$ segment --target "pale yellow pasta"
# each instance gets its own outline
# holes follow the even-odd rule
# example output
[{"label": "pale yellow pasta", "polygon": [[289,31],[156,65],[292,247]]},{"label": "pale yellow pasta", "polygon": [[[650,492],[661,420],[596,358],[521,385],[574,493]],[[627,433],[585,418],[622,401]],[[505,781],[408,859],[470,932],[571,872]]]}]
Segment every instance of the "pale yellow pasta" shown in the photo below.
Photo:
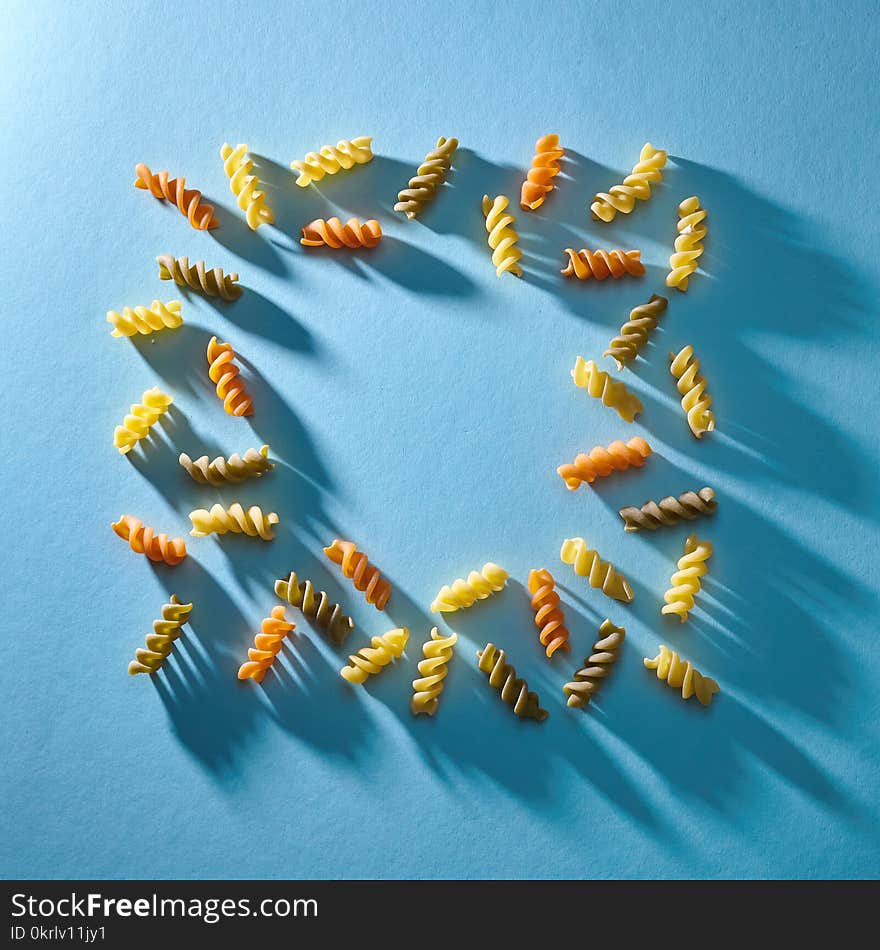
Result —
[{"label": "pale yellow pasta", "polygon": [[669,259],[670,271],[666,279],[666,285],[685,292],[688,288],[689,279],[698,269],[698,261],[704,250],[702,242],[708,231],[703,222],[707,216],[706,210],[701,208],[698,196],[693,196],[684,200],[679,206],[678,236],[675,241],[675,250]]},{"label": "pale yellow pasta", "polygon": [[624,421],[633,422],[635,416],[644,409],[638,397],[627,389],[624,383],[613,379],[607,372],[600,370],[594,360],[585,361],[582,356],[578,356],[571,374],[574,384],[581,388],[585,388],[590,396],[601,400],[604,405],[615,409]]},{"label": "pale yellow pasta", "polygon": [[141,403],[132,405],[129,414],[125,416],[122,425],[117,426],[114,432],[114,444],[121,454],[126,454],[136,445],[138,441],[146,437],[155,423],[168,409],[173,402],[172,397],[162,391],[156,386],[143,393]]},{"label": "pale yellow pasta", "polygon": [[482,600],[503,589],[508,579],[508,573],[498,565],[488,561],[479,572],[472,570],[466,579],[459,578],[452,583],[441,588],[431,605],[432,612],[450,612],[469,607],[478,600]]},{"label": "pale yellow pasta", "polygon": [[267,204],[264,192],[259,189],[259,181],[256,175],[251,174],[254,162],[248,157],[248,145],[240,144],[233,149],[227,142],[219,150],[224,163],[224,170],[230,181],[230,189],[236,197],[241,210],[245,211],[247,224],[253,231],[263,224],[274,224],[274,212]]},{"label": "pale yellow pasta", "polygon": [[576,574],[587,577],[591,587],[600,589],[609,597],[627,603],[631,602],[634,596],[630,583],[623,575],[617,572],[613,565],[601,559],[597,552],[589,547],[583,538],[578,537],[564,540],[560,553],[561,561],[572,566]]},{"label": "pale yellow pasta", "polygon": [[394,659],[398,658],[402,655],[409,637],[408,628],[399,628],[391,630],[380,636],[372,637],[370,647],[362,648],[357,654],[349,656],[349,665],[340,670],[340,675],[351,684],[362,684],[372,675],[376,675]]},{"label": "pale yellow pasta", "polygon": [[265,515],[259,506],[252,506],[246,510],[237,502],[226,508],[219,504],[214,504],[210,510],[200,509],[191,512],[189,517],[193,525],[190,535],[197,537],[203,537],[213,533],[221,535],[232,532],[260,538],[265,541],[273,540],[274,536],[272,528],[279,522],[278,514],[271,512]]},{"label": "pale yellow pasta", "polygon": [[489,247],[493,250],[492,261],[496,268],[496,276],[500,277],[505,271],[521,278],[523,272],[519,262],[523,254],[517,245],[519,237],[513,226],[515,222],[514,216],[506,211],[510,200],[502,195],[491,198],[484,194],[482,201],[482,209],[485,219]]},{"label": "pale yellow pasta", "polygon": [[695,695],[702,706],[708,706],[714,694],[720,691],[716,681],[703,675],[695,669],[689,661],[682,660],[677,653],[661,645],[657,656],[653,658],[644,658],[644,667],[655,670],[658,679],[666,681],[667,685],[676,689],[681,688],[682,699],[687,700]]},{"label": "pale yellow pasta", "polygon": [[235,453],[228,458],[218,457],[212,460],[205,454],[193,461],[185,452],[180,454],[179,463],[187,472],[193,480],[201,484],[219,485],[227,483],[236,483],[248,478],[257,478],[276,467],[268,458],[269,446],[264,444],[259,451],[253,448],[247,449],[243,456]]},{"label": "pale yellow pasta", "polygon": [[440,696],[444,687],[444,681],[448,673],[448,666],[453,654],[453,648],[459,638],[455,632],[443,637],[435,626],[431,631],[431,638],[423,644],[422,649],[424,657],[418,664],[419,677],[412,684],[414,692],[411,702],[412,715],[425,714],[433,716],[437,710]]},{"label": "pale yellow pasta", "polygon": [[106,318],[113,328],[110,335],[117,338],[151,334],[166,329],[177,329],[183,322],[181,315],[181,302],[176,300],[165,303],[159,300],[154,300],[149,308],[141,306],[131,308],[124,307],[122,313],[111,310],[107,311]]},{"label": "pale yellow pasta", "polygon": [[662,178],[661,169],[665,166],[667,159],[666,151],[654,148],[649,142],[642,147],[639,161],[622,183],[611,187],[608,193],[597,193],[591,207],[593,218],[607,222],[612,221],[618,212],[625,214],[631,213],[637,200],[647,201],[651,196],[651,184],[660,182]]},{"label": "pale yellow pasta", "polygon": [[308,152],[303,160],[294,160],[290,166],[292,170],[299,173],[296,183],[299,187],[307,187],[310,183],[320,181],[327,175],[334,175],[343,170],[348,170],[358,165],[370,162],[374,156],[371,147],[372,136],[360,136],[350,140],[339,141],[336,146],[325,145],[317,152]]},{"label": "pale yellow pasta", "polygon": [[676,354],[669,352],[670,372],[676,380],[678,390],[681,395],[681,405],[686,414],[688,425],[696,438],[701,438],[704,433],[713,431],[715,427],[714,413],[709,407],[713,401],[706,391],[706,380],[699,372],[699,362],[694,356],[693,346],[687,345]]},{"label": "pale yellow pasta", "polygon": [[682,623],[686,621],[690,610],[695,607],[695,597],[701,588],[701,579],[707,572],[706,562],[713,552],[713,546],[711,542],[700,540],[692,533],[686,540],[684,555],[678,560],[678,569],[671,577],[671,587],[664,594],[665,604],[660,611],[666,615],[678,615]]}]

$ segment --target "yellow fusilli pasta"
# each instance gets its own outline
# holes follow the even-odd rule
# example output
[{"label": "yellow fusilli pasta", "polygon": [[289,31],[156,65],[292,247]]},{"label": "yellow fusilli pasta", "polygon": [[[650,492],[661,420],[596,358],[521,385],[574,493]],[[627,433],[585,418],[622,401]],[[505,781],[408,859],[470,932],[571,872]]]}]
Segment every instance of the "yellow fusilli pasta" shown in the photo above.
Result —
[{"label": "yellow fusilli pasta", "polygon": [[192,511],[189,516],[193,526],[190,534],[195,537],[203,537],[213,533],[221,535],[228,533],[244,534],[253,537],[259,537],[265,541],[273,540],[274,536],[272,528],[279,522],[278,514],[271,512],[264,515],[260,507],[252,506],[245,511],[242,505],[236,501],[228,509],[219,504],[214,504],[210,510],[200,509]]},{"label": "yellow fusilli pasta", "polygon": [[259,451],[253,448],[247,449],[243,456],[235,453],[228,458],[218,457],[210,461],[206,454],[193,461],[185,452],[180,454],[179,463],[187,472],[193,480],[201,484],[220,485],[226,483],[236,483],[248,478],[257,478],[276,467],[268,458],[269,446],[264,444]]},{"label": "yellow fusilli pasta", "polygon": [[353,620],[344,614],[340,605],[332,602],[324,591],[316,592],[310,580],[300,582],[295,572],[291,572],[287,578],[276,580],[274,587],[276,595],[281,599],[300,609],[303,614],[326,633],[337,645],[341,644],[354,628]]},{"label": "yellow fusilli pasta", "polygon": [[453,654],[453,648],[459,638],[454,632],[445,637],[440,634],[437,627],[431,629],[431,639],[425,642],[422,647],[424,658],[418,665],[419,677],[412,682],[414,693],[411,702],[412,715],[425,714],[433,716],[437,710],[440,696],[444,687],[444,680],[448,673],[448,664]]},{"label": "yellow fusilli pasta", "polygon": [[679,206],[678,236],[675,241],[675,250],[669,259],[670,271],[666,278],[666,285],[682,291],[687,291],[690,276],[698,270],[698,261],[704,250],[702,242],[707,233],[707,228],[703,223],[707,215],[706,209],[701,208],[698,196],[693,196],[683,200]]},{"label": "yellow fusilli pasta", "polygon": [[398,658],[402,655],[409,637],[408,628],[399,628],[391,630],[380,636],[371,637],[371,646],[362,648],[357,654],[349,656],[349,664],[340,671],[342,678],[353,684],[362,684],[372,675],[376,675],[394,659]]},{"label": "yellow fusilli pasta", "polygon": [[239,298],[243,290],[237,283],[239,276],[236,272],[227,274],[218,266],[208,270],[205,260],[200,260],[190,265],[188,255],[176,258],[169,254],[163,254],[156,257],[159,268],[159,276],[161,280],[173,280],[180,286],[187,286],[210,297],[220,297],[225,300],[230,301]]},{"label": "yellow fusilli pasta", "polygon": [[431,605],[431,612],[450,612],[469,607],[478,600],[482,600],[503,589],[508,579],[508,573],[494,562],[487,562],[480,572],[471,571],[466,580],[459,578],[452,583],[441,588]]},{"label": "yellow fusilli pasta", "polygon": [[519,237],[514,227],[515,219],[511,213],[506,212],[509,202],[507,197],[500,195],[493,199],[484,194],[482,201],[482,209],[485,219],[489,247],[493,250],[492,261],[496,268],[496,276],[500,277],[506,271],[518,277],[522,277],[522,268],[518,262],[523,255],[517,244]]},{"label": "yellow fusilli pasta", "polygon": [[678,569],[671,577],[671,587],[664,594],[665,605],[660,609],[663,615],[678,615],[682,623],[686,621],[690,610],[695,607],[695,596],[701,589],[701,577],[707,573],[706,562],[713,552],[713,546],[711,542],[700,540],[692,533],[686,540],[684,555],[678,560]]},{"label": "yellow fusilli pasta", "polygon": [[193,606],[192,603],[183,604],[176,595],[172,595],[169,602],[162,606],[162,619],[158,619],[153,622],[153,633],[147,635],[145,648],[138,648],[135,653],[136,658],[129,663],[128,670],[129,675],[151,674],[160,669],[172,651],[174,641],[180,636],[180,628],[187,622]]},{"label": "yellow fusilli pasta", "polygon": [[681,395],[681,405],[686,414],[688,424],[695,437],[699,439],[707,432],[713,431],[715,427],[714,413],[709,407],[713,401],[706,391],[706,380],[699,372],[700,363],[694,356],[693,346],[687,345],[680,350],[678,354],[669,353],[670,365],[670,372],[676,380],[678,390]]},{"label": "yellow fusilli pasta", "polygon": [[647,201],[651,196],[651,184],[660,182],[662,178],[661,168],[665,167],[667,159],[666,151],[654,148],[650,143],[646,143],[641,150],[639,161],[622,183],[612,186],[607,193],[597,193],[591,207],[594,219],[606,222],[612,221],[618,212],[625,214],[631,213],[637,200]]},{"label": "yellow fusilli pasta", "polygon": [[573,674],[573,681],[565,684],[563,690],[567,696],[567,706],[583,708],[587,706],[603,680],[611,674],[611,665],[617,661],[626,633],[625,628],[614,625],[610,619],[605,619],[598,629],[599,637],[593,647],[593,653],[584,660],[583,667]]},{"label": "yellow fusilli pasta", "polygon": [[659,318],[667,309],[668,299],[654,293],[649,301],[632,309],[628,321],[621,327],[619,336],[612,339],[602,356],[610,356],[615,359],[618,369],[622,370],[625,364],[635,359],[640,349],[647,341],[648,335],[656,326]]},{"label": "yellow fusilli pasta", "polygon": [[181,302],[176,300],[165,303],[155,299],[149,308],[141,306],[131,308],[125,307],[121,313],[112,310],[107,311],[106,318],[113,328],[110,335],[117,338],[133,336],[137,334],[148,335],[166,329],[177,329],[183,322],[181,315]]},{"label": "yellow fusilli pasta", "polygon": [[451,166],[452,157],[458,146],[458,139],[441,137],[438,140],[435,148],[427,154],[422,164],[418,167],[416,175],[409,180],[408,186],[398,193],[398,200],[394,207],[394,211],[403,212],[411,220],[423,211],[424,205],[434,198],[438,189],[444,184],[446,176]]},{"label": "yellow fusilli pasta", "polygon": [[167,411],[173,400],[171,396],[163,392],[157,386],[143,392],[141,403],[132,405],[129,414],[125,416],[122,425],[117,426],[114,432],[114,444],[121,454],[126,454],[142,439],[148,435],[151,428],[160,417]]},{"label": "yellow fusilli pasta", "polygon": [[498,690],[502,701],[511,706],[515,714],[521,718],[533,719],[540,722],[547,718],[548,712],[540,706],[540,700],[535,692],[529,691],[527,681],[516,677],[516,669],[506,662],[505,651],[497,648],[491,643],[487,643],[485,647],[477,653],[479,670],[487,674],[489,685]]},{"label": "yellow fusilli pasta", "polygon": [[668,686],[676,689],[681,688],[682,699],[687,700],[695,695],[703,706],[708,706],[714,694],[719,693],[719,686],[715,680],[703,675],[695,669],[689,661],[682,660],[676,652],[670,651],[666,646],[661,645],[657,656],[653,658],[644,658],[644,667],[656,670],[658,679],[665,680]]},{"label": "yellow fusilli pasta", "polygon": [[583,538],[578,537],[564,540],[559,554],[563,563],[570,564],[577,575],[588,577],[590,586],[601,590],[609,597],[627,603],[631,602],[634,596],[630,583],[623,575],[617,572],[613,565],[602,560],[595,550],[590,549]]},{"label": "yellow fusilli pasta", "polygon": [[624,383],[613,379],[607,372],[600,370],[593,360],[586,361],[579,355],[571,372],[571,376],[575,385],[581,388],[585,388],[590,396],[601,400],[604,405],[615,409],[624,421],[633,422],[635,416],[644,409],[638,397],[627,389]]},{"label": "yellow fusilli pasta", "polygon": [[320,181],[327,175],[334,175],[343,170],[348,170],[357,165],[368,163],[373,157],[371,146],[372,136],[360,136],[350,140],[339,141],[336,146],[326,145],[317,152],[308,152],[302,160],[296,160],[290,163],[291,170],[300,173],[295,183],[300,187],[307,187],[310,183]]},{"label": "yellow fusilli pasta", "polygon": [[264,192],[259,189],[259,179],[252,174],[253,162],[247,155],[248,145],[240,144],[233,149],[227,142],[220,149],[220,154],[224,164],[224,170],[230,181],[230,187],[238,202],[239,208],[245,212],[247,224],[253,231],[263,224],[273,224],[275,219],[272,209],[267,205]]}]

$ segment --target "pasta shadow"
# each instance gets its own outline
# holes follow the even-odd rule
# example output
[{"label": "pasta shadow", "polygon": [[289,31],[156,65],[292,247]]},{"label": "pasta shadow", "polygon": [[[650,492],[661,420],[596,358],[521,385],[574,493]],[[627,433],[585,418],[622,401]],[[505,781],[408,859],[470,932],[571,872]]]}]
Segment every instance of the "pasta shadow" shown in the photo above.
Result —
[{"label": "pasta shadow", "polygon": [[229,321],[242,329],[260,336],[295,352],[315,356],[319,354],[317,341],[309,328],[292,314],[278,306],[275,302],[264,296],[254,289],[243,284],[245,288],[241,297],[230,304],[217,298],[207,298],[219,314]]}]

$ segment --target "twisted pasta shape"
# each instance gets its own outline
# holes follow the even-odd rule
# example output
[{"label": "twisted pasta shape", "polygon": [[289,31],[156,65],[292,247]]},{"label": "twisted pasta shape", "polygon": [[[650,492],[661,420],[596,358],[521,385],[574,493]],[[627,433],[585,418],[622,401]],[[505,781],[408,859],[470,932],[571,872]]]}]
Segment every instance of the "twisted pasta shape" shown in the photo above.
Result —
[{"label": "twisted pasta shape", "polygon": [[377,610],[384,610],[391,592],[391,586],[387,579],[382,578],[375,566],[370,564],[368,558],[362,551],[358,551],[356,545],[352,542],[335,539],[330,546],[324,548],[324,553],[332,562],[341,566],[344,576],[352,580],[356,589],[364,592],[367,603],[375,606]]},{"label": "twisted pasta shape", "polygon": [[609,597],[627,603],[633,600],[634,595],[628,580],[608,562],[602,561],[597,552],[588,548],[586,541],[582,538],[565,539],[561,548],[560,556],[563,563],[570,564],[578,576],[587,576],[591,587],[600,588]]},{"label": "twisted pasta shape", "polygon": [[560,465],[556,471],[564,480],[569,490],[575,490],[584,482],[591,483],[598,477],[608,476],[613,470],[622,471],[631,467],[642,467],[646,458],[652,451],[650,446],[642,437],[633,437],[626,444],[616,439],[606,447],[596,446],[587,454],[578,454],[573,463]]},{"label": "twisted pasta shape", "polygon": [[295,572],[291,572],[287,579],[277,579],[274,586],[276,595],[281,599],[300,609],[303,614],[323,630],[339,646],[354,628],[354,621],[342,612],[340,605],[331,602],[327,594],[323,590],[316,593],[311,581],[305,580],[301,585]]},{"label": "twisted pasta shape", "polygon": [[508,198],[500,194],[493,199],[484,194],[482,201],[482,211],[484,215],[489,247],[493,250],[492,261],[496,268],[496,276],[500,277],[506,271],[518,277],[522,277],[522,268],[518,262],[522,256],[521,250],[516,246],[520,236],[514,228],[515,219],[513,215],[505,211],[509,203]]},{"label": "twisted pasta shape", "polygon": [[125,307],[121,313],[111,310],[107,311],[106,319],[114,328],[110,335],[117,338],[133,336],[137,334],[146,335],[165,329],[177,329],[183,322],[180,312],[181,302],[176,300],[165,303],[155,299],[149,308],[141,306],[131,308]]},{"label": "twisted pasta shape", "polygon": [[179,286],[188,286],[211,297],[220,297],[225,300],[230,301],[239,298],[243,290],[237,283],[239,275],[234,272],[227,274],[218,266],[208,270],[205,260],[200,260],[191,265],[187,256],[176,258],[169,254],[163,254],[156,257],[159,268],[159,276],[161,280],[174,280]]},{"label": "twisted pasta shape", "polygon": [[129,664],[127,672],[131,675],[154,673],[160,669],[172,651],[174,642],[180,635],[182,626],[187,622],[193,606],[192,603],[183,604],[176,595],[172,595],[169,602],[162,606],[162,619],[158,619],[153,622],[153,632],[145,637],[145,648],[136,648],[135,657]]},{"label": "twisted pasta shape", "polygon": [[153,528],[144,525],[140,519],[130,515],[122,515],[118,521],[111,524],[112,529],[119,537],[128,542],[134,553],[145,555],[151,561],[164,563],[170,566],[176,566],[185,558],[187,553],[184,540],[179,537],[169,539],[166,533],[156,534]]},{"label": "twisted pasta shape", "polygon": [[690,276],[695,273],[698,267],[698,260],[704,250],[702,242],[708,232],[703,222],[707,216],[706,210],[701,208],[698,196],[692,196],[681,202],[678,209],[679,217],[677,228],[678,234],[674,244],[675,250],[669,259],[670,271],[666,278],[666,286],[675,287],[681,291],[687,291]]},{"label": "twisted pasta shape", "polygon": [[611,222],[618,212],[625,214],[631,213],[637,200],[648,200],[651,196],[651,184],[662,181],[661,169],[666,165],[667,155],[665,150],[655,149],[650,143],[646,143],[641,149],[639,161],[622,183],[612,186],[607,193],[597,193],[591,207],[594,219]]},{"label": "twisted pasta shape", "polygon": [[617,661],[626,633],[625,628],[617,626],[607,619],[599,626],[599,638],[593,646],[593,653],[584,660],[583,667],[573,674],[573,681],[565,684],[563,689],[568,698],[567,703],[569,707],[585,708],[603,680],[611,674],[611,665]]},{"label": "twisted pasta shape", "polygon": [[382,237],[381,225],[377,220],[371,219],[362,223],[358,218],[352,217],[343,225],[339,218],[334,216],[327,220],[317,218],[301,229],[302,235],[300,243],[307,247],[327,246],[334,249],[363,247],[370,248],[377,246]]},{"label": "twisted pasta shape", "polygon": [[540,722],[547,718],[548,712],[540,706],[540,701],[537,693],[529,691],[527,681],[517,678],[515,668],[506,662],[505,651],[497,648],[491,643],[487,643],[483,649],[477,652],[479,670],[487,674],[490,685],[499,691],[502,701],[511,706],[515,714],[521,718],[533,719]]},{"label": "twisted pasta shape", "polygon": [[146,437],[154,424],[166,411],[173,402],[172,397],[162,391],[156,386],[142,393],[141,403],[131,405],[129,414],[124,417],[123,423],[115,428],[114,435],[114,445],[121,454],[127,454],[136,444],[140,440]]},{"label": "twisted pasta shape", "polygon": [[394,659],[398,658],[402,655],[409,637],[408,628],[398,628],[387,632],[380,636],[374,636],[371,640],[371,647],[363,647],[357,654],[349,656],[349,665],[341,669],[340,674],[347,682],[354,684],[362,684],[372,675],[376,675]]},{"label": "twisted pasta shape", "polygon": [[295,183],[300,187],[305,187],[314,182],[320,181],[327,175],[334,175],[343,170],[349,170],[356,164],[365,164],[372,160],[371,136],[360,136],[350,140],[339,141],[336,146],[326,145],[317,152],[308,152],[303,160],[296,160],[290,163],[291,170],[300,173]]},{"label": "twisted pasta shape", "polygon": [[193,480],[201,484],[220,485],[226,483],[236,483],[248,478],[258,478],[275,467],[273,462],[268,459],[269,445],[263,445],[259,451],[253,448],[248,448],[242,457],[237,452],[228,458],[218,457],[210,461],[206,454],[193,461],[185,452],[180,454],[179,463],[187,472]]},{"label": "twisted pasta shape", "polygon": [[409,219],[413,219],[422,211],[425,204],[434,199],[437,190],[444,182],[451,165],[452,157],[458,146],[458,139],[440,136],[435,148],[427,154],[422,164],[418,167],[416,175],[409,180],[408,187],[401,190],[398,194],[398,200],[394,207],[395,211],[404,212]]},{"label": "twisted pasta shape", "polygon": [[657,670],[657,678],[666,681],[668,686],[681,689],[682,698],[688,701],[694,694],[703,706],[708,706],[714,694],[719,692],[719,686],[715,680],[703,675],[695,669],[689,661],[682,660],[677,653],[661,645],[657,656],[653,658],[644,658],[644,667]]},{"label": "twisted pasta shape", "polygon": [[521,190],[521,209],[526,210],[535,210],[542,205],[547,194],[556,186],[553,180],[560,170],[558,161],[564,156],[564,149],[559,146],[559,137],[555,134],[549,134],[537,140],[530,168]]},{"label": "twisted pasta shape", "polygon": [[431,639],[425,642],[422,647],[424,658],[418,665],[419,677],[412,682],[414,692],[411,702],[412,715],[424,714],[433,716],[436,712],[439,704],[439,699],[444,687],[444,680],[448,673],[448,666],[453,654],[453,648],[459,636],[454,632],[447,636],[441,636],[436,626],[431,629]]},{"label": "twisted pasta shape", "polygon": [[431,612],[451,612],[472,606],[477,600],[482,600],[503,589],[509,576],[505,570],[493,562],[487,562],[480,572],[471,571],[466,580],[461,578],[455,580],[452,584],[441,588],[431,605]]},{"label": "twisted pasta shape", "polygon": [[621,327],[619,336],[613,338],[603,355],[613,357],[617,364],[618,369],[622,370],[625,364],[635,359],[640,348],[646,343],[649,333],[656,327],[658,319],[667,309],[668,299],[657,294],[653,294],[649,301],[632,309],[628,321]]},{"label": "twisted pasta shape", "polygon": [[687,345],[680,350],[678,354],[669,353],[670,365],[670,372],[676,380],[678,391],[682,396],[681,405],[686,414],[688,424],[695,437],[699,439],[707,432],[713,431],[715,427],[714,413],[709,407],[713,401],[706,391],[706,380],[699,372],[699,361],[693,356],[694,352],[693,346]]},{"label": "twisted pasta shape", "polygon": [[645,268],[640,258],[641,250],[624,251],[617,248],[609,251],[602,249],[592,251],[588,249],[575,250],[567,247],[564,252],[568,257],[568,262],[560,272],[564,276],[569,277],[573,276],[579,280],[595,279],[601,281],[610,276],[615,279],[619,279],[625,275],[636,277],[645,275]]},{"label": "twisted pasta shape", "polygon": [[550,659],[557,650],[570,651],[569,632],[566,627],[564,615],[560,605],[560,598],[555,589],[555,581],[548,569],[530,570],[528,578],[528,590],[532,594],[531,605],[535,613],[535,622],[540,631],[539,638],[540,642],[546,649],[546,656]]},{"label": "twisted pasta shape", "polygon": [[153,174],[145,163],[139,163],[136,167],[136,179],[133,185],[139,189],[148,190],[155,198],[168,200],[186,217],[193,228],[199,230],[212,229],[217,227],[218,223],[214,215],[214,207],[205,203],[201,203],[202,193],[194,189],[185,189],[185,178],[181,177],[169,180],[168,170]]},{"label": "twisted pasta shape", "polygon": [[203,537],[213,533],[221,535],[228,533],[244,534],[253,537],[259,537],[265,541],[273,540],[274,536],[272,528],[279,523],[278,515],[274,511],[264,515],[260,507],[252,506],[245,511],[241,503],[235,502],[228,509],[219,504],[213,505],[210,510],[198,509],[191,512],[189,516],[193,526],[190,534],[195,537]]},{"label": "twisted pasta shape", "polygon": [[224,143],[219,152],[224,163],[224,171],[230,181],[230,189],[236,197],[240,209],[245,211],[246,220],[249,227],[254,231],[262,224],[274,224],[274,211],[267,205],[265,193],[260,190],[258,177],[252,174],[253,162],[247,155],[248,145],[240,144],[233,149],[228,143]]},{"label": "twisted pasta shape", "polygon": [[662,526],[669,526],[684,520],[693,521],[700,515],[713,515],[717,507],[714,491],[709,487],[703,487],[698,492],[687,491],[677,497],[668,496],[657,502],[649,501],[640,507],[629,506],[621,508],[619,512],[625,523],[624,530],[628,532],[643,530],[655,530]]},{"label": "twisted pasta shape", "polygon": [[585,388],[591,397],[600,399],[605,406],[614,408],[623,420],[631,423],[637,414],[643,411],[642,403],[637,396],[629,391],[623,382],[612,379],[607,372],[600,370],[593,360],[586,361],[579,355],[571,374],[574,384],[580,388]]},{"label": "twisted pasta shape", "polygon": [[216,395],[223,401],[225,410],[228,414],[238,416],[252,415],[253,411],[252,398],[247,392],[243,383],[239,378],[240,369],[235,362],[235,352],[228,342],[220,343],[215,335],[208,343],[206,354],[209,365],[209,377],[216,387]]},{"label": "twisted pasta shape", "polygon": [[295,624],[286,620],[283,606],[279,605],[272,608],[271,615],[263,619],[260,632],[256,634],[253,647],[248,650],[248,661],[241,665],[237,675],[239,680],[251,678],[258,683],[262,682],[268,670],[281,650],[285,638],[295,628]]},{"label": "twisted pasta shape", "polygon": [[678,615],[682,624],[686,621],[690,610],[695,607],[695,596],[701,589],[701,577],[707,573],[706,562],[713,552],[713,546],[711,542],[699,540],[693,533],[686,540],[684,555],[678,560],[678,570],[671,575],[671,586],[664,594],[665,605],[660,609],[663,615]]}]

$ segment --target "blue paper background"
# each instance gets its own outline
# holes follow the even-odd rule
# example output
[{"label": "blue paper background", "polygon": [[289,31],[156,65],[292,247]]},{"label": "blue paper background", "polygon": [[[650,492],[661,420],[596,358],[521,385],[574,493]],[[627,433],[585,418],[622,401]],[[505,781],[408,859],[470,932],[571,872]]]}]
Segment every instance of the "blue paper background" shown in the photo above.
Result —
[{"label": "blue paper background", "polygon": [[[4,223],[0,237],[4,300],[2,624],[4,875],[98,877],[864,876],[878,874],[878,476],[876,179],[878,30],[875,4],[713,3],[468,3],[142,4],[11,2],[3,35]],[[234,678],[260,620],[275,603],[272,580],[294,568],[342,600],[359,622],[352,649],[397,623],[412,628],[407,660],[358,691],[337,676],[343,659],[292,610],[298,634],[262,690]],[[632,427],[573,387],[567,375],[578,353],[598,357],[631,308],[662,287],[680,199],[695,192],[710,212],[704,268],[686,295],[675,294],[644,362],[624,375],[646,407]],[[688,529],[626,536],[615,509],[709,483],[719,492],[719,515],[697,529],[717,545],[698,610],[684,628],[658,612]],[[220,498],[261,504],[282,516],[277,541],[190,539],[191,559],[173,571],[134,557],[108,528],[121,511],[184,534],[189,510]],[[500,597],[451,619],[461,638],[438,716],[416,720],[409,713],[410,680],[434,617],[426,609],[437,588],[492,558],[515,578]],[[478,202],[485,191],[516,197],[537,136],[552,130],[567,148],[565,175],[538,214],[517,213],[527,273],[523,281],[493,276]],[[670,151],[670,164],[651,201],[609,226],[590,222],[588,199],[628,172],[646,138]],[[625,654],[588,714],[565,709],[561,689],[607,614],[628,627]],[[175,463],[178,452],[224,454],[266,441],[281,464],[264,480],[219,493],[193,485]],[[656,450],[646,467],[568,494],[554,470],[581,450],[643,433]],[[552,713],[546,724],[518,723],[477,672],[474,652],[488,638],[502,645]],[[693,342],[713,394],[719,430],[699,443],[688,434],[667,369],[667,349]],[[418,223],[390,211],[396,195],[440,133],[462,140],[450,187]],[[572,632],[573,654],[544,659],[522,585],[530,567],[546,565],[558,576]],[[208,235],[131,185],[136,161],[183,175],[217,205],[221,227]],[[251,234],[233,203],[217,152],[225,140],[250,144],[278,223]],[[170,591],[195,601],[191,628],[155,682],[124,671]],[[558,277],[562,247],[641,247],[649,270],[644,280],[581,286]],[[230,307],[159,282],[154,257],[164,251],[240,271],[246,294]],[[207,381],[203,346],[213,332],[232,342],[246,367],[257,410],[250,422],[225,416]],[[332,213],[379,217],[387,237],[373,253],[312,253],[297,244],[299,226]],[[395,585],[387,618],[366,605],[319,550],[336,534],[356,540]],[[286,165],[322,144],[364,133],[375,136],[373,164],[301,191]],[[632,608],[607,600],[558,562],[559,542],[580,533],[634,581]],[[723,689],[710,710],[683,703],[641,666],[660,641],[680,650]],[[154,439],[123,459],[112,448],[112,429],[144,389],[158,382],[175,396],[175,409]],[[184,299],[182,330],[132,342],[110,338],[104,311],[154,299]]]}]

